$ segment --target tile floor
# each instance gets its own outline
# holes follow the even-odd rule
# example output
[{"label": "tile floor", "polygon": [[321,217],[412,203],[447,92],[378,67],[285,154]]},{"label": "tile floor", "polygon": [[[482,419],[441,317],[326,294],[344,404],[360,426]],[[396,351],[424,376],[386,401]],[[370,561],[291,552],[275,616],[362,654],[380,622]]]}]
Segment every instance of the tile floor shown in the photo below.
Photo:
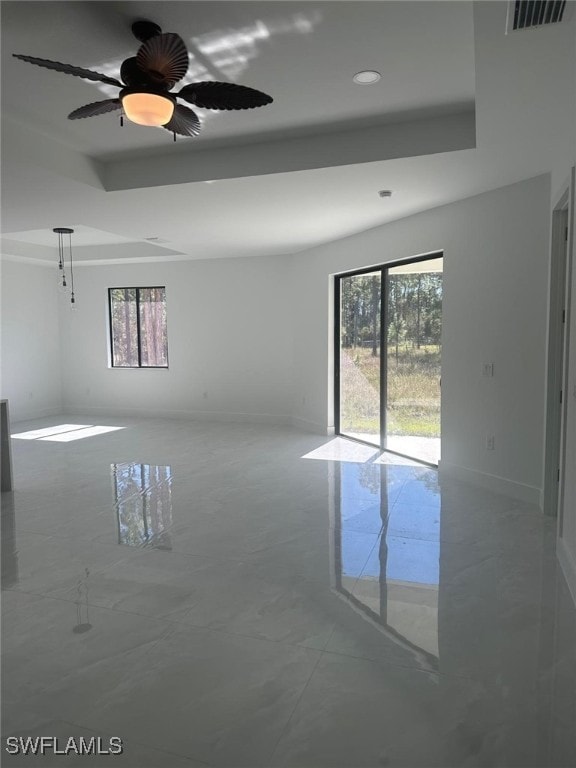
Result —
[{"label": "tile floor", "polygon": [[[324,439],[279,427],[126,419],[92,420],[83,415],[16,425],[12,432],[45,431],[13,441],[16,491],[2,495],[3,736],[56,736],[61,749],[69,737],[121,737],[125,751],[119,756],[8,755],[3,747],[3,766],[109,765],[168,768],[186,766],[348,768],[574,767],[576,763],[576,612],[554,556],[555,523],[525,504],[456,482],[439,481],[435,470],[340,439]],[[63,421],[85,426],[81,429],[54,430]],[[124,427],[114,431],[89,430],[93,426]]]}]

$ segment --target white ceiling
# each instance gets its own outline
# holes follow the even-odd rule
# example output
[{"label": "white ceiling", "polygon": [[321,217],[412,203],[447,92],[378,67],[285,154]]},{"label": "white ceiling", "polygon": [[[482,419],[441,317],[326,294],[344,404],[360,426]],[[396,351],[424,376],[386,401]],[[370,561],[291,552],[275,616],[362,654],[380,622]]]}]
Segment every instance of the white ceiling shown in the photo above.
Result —
[{"label": "white ceiling", "polygon": [[[86,226],[68,223],[67,227],[73,229],[74,246],[79,247],[97,245],[115,245],[130,242],[128,238]],[[6,233],[5,237],[15,241],[19,241],[38,246],[53,247],[56,236],[52,230],[40,229],[23,232],[11,233],[13,234]],[[68,235],[66,235],[66,242],[68,239]]]},{"label": "white ceiling", "polygon": [[[200,80],[223,80],[247,85],[272,94],[275,103],[264,108],[230,114],[200,109],[204,132],[196,139],[182,139],[182,144],[200,144],[218,139],[236,140],[249,135],[315,127],[420,110],[474,103],[473,37],[471,4],[466,2],[240,2],[3,2],[2,21],[2,104],[12,116],[25,120],[93,156],[143,148],[170,147],[171,135],[167,131],[128,124],[121,131],[118,115],[110,114],[79,121],[66,121],[66,116],[79,105],[118,95],[118,88],[57,73],[12,58],[12,52],[74,64],[118,78],[122,60],[135,54],[139,44],[129,27],[137,18],[148,18],[181,35],[189,49],[190,69],[182,84]],[[358,70],[378,69],[384,77],[376,86],[358,86],[351,79]]]},{"label": "white ceiling", "polygon": [[[28,233],[58,226],[86,227],[106,233],[77,248],[87,262],[283,254],[298,251],[426,209],[548,171],[560,172],[574,145],[574,20],[556,27],[505,36],[506,2],[435,2],[242,2],[17,2],[2,2],[2,113],[3,117],[2,208],[3,253],[50,259],[54,250]],[[112,115],[74,122],[65,120],[69,110],[100,97],[94,84],[17,61],[9,55],[15,51],[98,69],[136,50],[128,23],[143,15],[184,36],[195,56],[214,78],[239,82],[267,91],[275,97],[274,105],[250,112],[208,114],[202,138],[172,143],[169,133],[130,124],[121,129]],[[380,70],[384,78],[375,86],[353,86],[351,76],[365,67]],[[475,131],[457,127],[460,109]],[[379,189],[393,189],[393,198],[379,198]],[[215,58],[228,51],[229,66]],[[163,244],[143,242],[150,237],[161,237]]]}]

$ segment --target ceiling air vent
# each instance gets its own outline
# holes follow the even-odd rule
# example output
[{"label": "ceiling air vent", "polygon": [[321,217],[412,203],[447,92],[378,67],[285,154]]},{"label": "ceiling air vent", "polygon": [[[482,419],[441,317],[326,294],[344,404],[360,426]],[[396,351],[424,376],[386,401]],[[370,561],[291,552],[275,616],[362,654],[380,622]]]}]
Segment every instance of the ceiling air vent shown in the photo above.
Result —
[{"label": "ceiling air vent", "polygon": [[506,30],[507,34],[513,31],[528,29],[561,22],[567,17],[566,8],[566,0],[510,0],[508,7],[508,12]]}]

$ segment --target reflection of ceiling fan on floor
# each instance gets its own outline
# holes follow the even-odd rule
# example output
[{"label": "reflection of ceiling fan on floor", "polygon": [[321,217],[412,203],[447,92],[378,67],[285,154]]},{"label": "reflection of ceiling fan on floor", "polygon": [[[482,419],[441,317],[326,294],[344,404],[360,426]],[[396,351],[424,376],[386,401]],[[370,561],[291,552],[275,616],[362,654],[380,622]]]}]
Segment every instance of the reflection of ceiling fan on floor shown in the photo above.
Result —
[{"label": "reflection of ceiling fan on floor", "polygon": [[187,136],[197,136],[201,127],[199,118],[193,110],[177,103],[178,98],[198,107],[216,110],[239,110],[259,107],[270,103],[274,100],[265,93],[238,84],[208,81],[189,84],[176,93],[170,92],[174,85],[184,77],[188,69],[188,52],[182,38],[174,33],[163,33],[158,25],[149,21],[137,21],[131,26],[135,37],[142,43],[135,56],[127,59],[122,63],[120,72],[121,82],[116,79],[84,68],[19,54],[12,54],[19,59],[49,69],[121,88],[119,97],[88,104],[73,111],[68,117],[72,120],[100,115],[120,109],[133,122],[148,126],[160,126],[176,134]]}]

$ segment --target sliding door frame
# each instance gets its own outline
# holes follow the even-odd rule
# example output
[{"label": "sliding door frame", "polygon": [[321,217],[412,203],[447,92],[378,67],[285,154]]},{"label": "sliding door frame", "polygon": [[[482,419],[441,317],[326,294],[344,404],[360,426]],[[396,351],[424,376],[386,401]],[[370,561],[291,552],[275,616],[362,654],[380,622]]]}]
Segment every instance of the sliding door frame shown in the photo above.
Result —
[{"label": "sliding door frame", "polygon": [[[400,456],[407,456],[396,451],[391,450],[386,447],[387,439],[386,409],[387,401],[387,374],[384,364],[388,355],[387,327],[388,309],[387,271],[395,267],[423,262],[440,258],[444,259],[444,252],[440,250],[417,256],[393,261],[378,265],[334,274],[334,418],[335,434],[360,443]],[[354,437],[341,433],[340,392],[340,381],[341,305],[341,283],[342,279],[364,275],[380,271],[380,429],[380,436],[379,445]],[[437,465],[420,459],[415,459],[420,463],[437,468]]]},{"label": "sliding door frame", "polygon": [[384,281],[384,268],[380,266],[359,269],[335,275],[334,292],[334,414],[335,435],[340,435],[359,443],[382,449],[382,436],[386,434],[386,420],[385,397],[386,377],[382,377],[382,364],[380,364],[380,438],[377,447],[374,443],[346,435],[342,435],[340,428],[340,368],[341,296],[341,279],[380,272],[380,358],[382,362],[385,339],[385,328],[382,321],[385,317],[382,311],[382,307],[385,300]]}]

